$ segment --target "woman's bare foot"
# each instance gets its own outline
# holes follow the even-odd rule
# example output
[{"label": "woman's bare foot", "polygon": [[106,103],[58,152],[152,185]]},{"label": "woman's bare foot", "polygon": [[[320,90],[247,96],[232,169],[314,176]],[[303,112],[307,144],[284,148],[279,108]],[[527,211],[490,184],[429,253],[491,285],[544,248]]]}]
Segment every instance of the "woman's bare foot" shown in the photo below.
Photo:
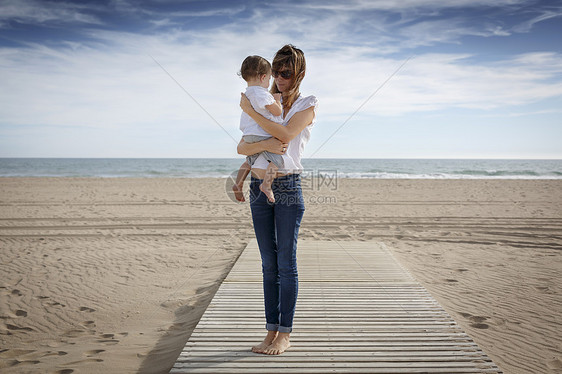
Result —
[{"label": "woman's bare foot", "polygon": [[240,186],[236,184],[235,183],[232,187],[234,194],[236,199],[241,202],[245,202],[245,198],[243,194],[243,186]]},{"label": "woman's bare foot", "polygon": [[265,338],[262,343],[252,347],[252,352],[257,353],[264,353],[265,351],[272,343],[277,336],[278,332],[276,331],[268,331],[268,332]]},{"label": "woman's bare foot", "polygon": [[260,189],[267,197],[270,202],[274,203],[275,201],[274,193],[273,192],[271,188],[267,188],[263,183],[261,184],[260,185]]},{"label": "woman's bare foot", "polygon": [[289,337],[291,333],[279,333],[272,343],[267,348],[263,353],[270,355],[278,355],[284,353],[287,349],[291,347]]}]

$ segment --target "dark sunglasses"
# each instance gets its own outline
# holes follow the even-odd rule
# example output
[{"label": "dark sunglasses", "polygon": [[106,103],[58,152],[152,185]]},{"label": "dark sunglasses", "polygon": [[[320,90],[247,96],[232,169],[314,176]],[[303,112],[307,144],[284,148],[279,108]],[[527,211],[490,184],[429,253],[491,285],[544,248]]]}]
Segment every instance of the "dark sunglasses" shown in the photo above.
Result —
[{"label": "dark sunglasses", "polygon": [[272,75],[275,79],[276,78],[280,75],[283,79],[289,79],[292,77],[293,73],[293,72],[289,70],[285,70],[281,71],[272,70]]}]

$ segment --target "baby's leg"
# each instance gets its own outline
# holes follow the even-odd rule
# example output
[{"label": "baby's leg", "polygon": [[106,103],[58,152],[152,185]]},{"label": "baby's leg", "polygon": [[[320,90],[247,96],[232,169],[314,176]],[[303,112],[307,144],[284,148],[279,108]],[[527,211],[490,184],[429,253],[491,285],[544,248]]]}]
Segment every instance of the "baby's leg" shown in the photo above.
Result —
[{"label": "baby's leg", "polygon": [[235,183],[232,188],[236,198],[238,201],[242,202],[246,201],[243,195],[243,185],[245,180],[251,169],[251,167],[247,161],[241,165],[241,166],[237,174],[236,180]]},{"label": "baby's leg", "polygon": [[274,179],[277,177],[278,168],[273,162],[269,162],[266,172],[265,176],[261,185],[260,186],[260,190],[265,193],[269,201],[273,203],[275,200],[273,192],[271,187]]}]

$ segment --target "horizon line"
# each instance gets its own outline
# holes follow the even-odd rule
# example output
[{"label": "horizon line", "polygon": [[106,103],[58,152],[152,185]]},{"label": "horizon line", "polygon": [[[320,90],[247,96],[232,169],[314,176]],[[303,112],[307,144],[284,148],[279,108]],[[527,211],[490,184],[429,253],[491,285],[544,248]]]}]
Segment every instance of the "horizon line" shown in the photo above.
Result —
[{"label": "horizon line", "polygon": [[[501,157],[312,157],[303,157],[302,160],[313,160],[317,159],[324,160],[533,160],[556,161],[562,161],[562,157],[558,158],[547,158]],[[42,156],[0,156],[0,159],[93,159],[147,159],[200,159],[198,160],[207,159],[242,159],[241,155],[234,157],[74,157],[66,156],[62,157]]]}]

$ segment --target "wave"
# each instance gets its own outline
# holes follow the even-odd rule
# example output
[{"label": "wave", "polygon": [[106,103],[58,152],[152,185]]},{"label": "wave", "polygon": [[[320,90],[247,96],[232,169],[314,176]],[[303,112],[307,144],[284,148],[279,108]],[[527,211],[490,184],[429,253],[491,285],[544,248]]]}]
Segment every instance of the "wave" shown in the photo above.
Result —
[{"label": "wave", "polygon": [[[430,159],[303,159],[304,168],[303,177],[308,175],[344,178],[404,179],[562,179],[562,160],[452,160]],[[12,159],[0,158],[0,177],[91,177],[114,178],[227,178],[235,175],[243,160],[239,158],[219,159]]]},{"label": "wave", "polygon": [[470,172],[435,173],[402,173],[380,172],[369,172],[365,173],[357,172],[346,173],[338,172],[336,177],[341,178],[377,179],[562,179],[562,174],[558,173],[540,174],[535,172],[527,173],[520,173],[508,171],[502,172],[491,172],[474,171]]}]

